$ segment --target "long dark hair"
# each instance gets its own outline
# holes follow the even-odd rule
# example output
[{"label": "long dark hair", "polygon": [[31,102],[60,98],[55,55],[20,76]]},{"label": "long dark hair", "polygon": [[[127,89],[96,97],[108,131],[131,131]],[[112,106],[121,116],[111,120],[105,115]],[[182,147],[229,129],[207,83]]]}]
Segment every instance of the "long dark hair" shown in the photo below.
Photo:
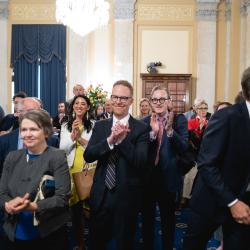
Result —
[{"label": "long dark hair", "polygon": [[88,133],[92,128],[92,124],[93,125],[91,121],[92,115],[91,109],[92,111],[91,103],[88,97],[84,95],[77,95],[79,96],[75,96],[71,103],[69,107],[69,110],[67,120],[67,128],[71,133],[72,129],[72,125],[76,117],[73,116],[73,109],[74,103],[75,103],[77,98],[79,98],[79,97],[84,99],[89,107],[89,109],[83,116],[82,121],[85,131],[86,129]]}]

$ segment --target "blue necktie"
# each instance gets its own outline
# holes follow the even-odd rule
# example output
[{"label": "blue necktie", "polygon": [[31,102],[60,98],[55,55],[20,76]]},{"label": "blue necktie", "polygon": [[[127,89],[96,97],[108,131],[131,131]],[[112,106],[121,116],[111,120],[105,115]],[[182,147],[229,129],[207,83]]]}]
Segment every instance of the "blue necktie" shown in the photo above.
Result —
[{"label": "blue necktie", "polygon": [[116,150],[112,150],[107,163],[107,168],[105,180],[105,184],[108,189],[111,190],[116,186],[116,166],[118,159],[118,154]]}]

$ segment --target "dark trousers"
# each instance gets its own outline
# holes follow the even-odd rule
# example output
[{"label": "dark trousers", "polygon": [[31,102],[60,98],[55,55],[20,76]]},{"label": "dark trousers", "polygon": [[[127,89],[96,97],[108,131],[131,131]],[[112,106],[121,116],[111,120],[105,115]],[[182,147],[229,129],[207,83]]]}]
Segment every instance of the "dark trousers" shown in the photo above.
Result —
[{"label": "dark trousers", "polygon": [[29,250],[68,250],[69,248],[67,231],[65,226],[54,232],[48,236],[44,238],[41,238],[33,240],[16,240],[13,242],[6,240],[6,250],[18,250],[22,249]]},{"label": "dark trousers", "polygon": [[[213,233],[221,224],[212,219],[206,219],[205,217],[198,214],[191,210],[191,212],[188,223],[188,229],[184,239],[183,246],[183,250],[204,250],[206,246],[208,241],[211,237]],[[228,221],[227,219],[223,224],[222,222],[223,238],[223,250],[250,250],[250,226],[237,223],[232,218],[228,217]]]},{"label": "dark trousers", "polygon": [[[131,191],[131,196],[127,197],[126,199],[119,196],[117,190],[110,191],[106,189],[102,203],[98,211],[94,212],[93,213],[93,209],[90,209],[90,230],[91,246],[91,250],[102,250],[106,249],[108,242],[112,239],[115,243],[115,250],[130,250],[134,249],[134,245],[136,226],[137,218],[140,204],[140,200],[141,192],[134,188]],[[139,197],[136,199],[132,198],[134,197]]]},{"label": "dark trousers", "polygon": [[162,175],[160,169],[156,167],[154,170],[151,181],[146,184],[143,191],[142,212],[142,225],[143,247],[144,250],[154,250],[154,235],[155,213],[156,203],[158,203],[160,211],[161,224],[162,238],[162,250],[172,250],[174,245],[175,225],[175,216],[176,196],[176,192],[169,192],[165,191],[164,186]]}]

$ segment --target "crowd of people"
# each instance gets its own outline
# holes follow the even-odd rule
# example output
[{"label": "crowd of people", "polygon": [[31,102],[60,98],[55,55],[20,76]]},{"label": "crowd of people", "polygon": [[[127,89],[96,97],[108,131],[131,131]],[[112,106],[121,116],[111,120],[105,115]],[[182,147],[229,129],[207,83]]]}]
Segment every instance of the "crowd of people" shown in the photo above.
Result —
[{"label": "crowd of people", "polygon": [[[149,98],[140,99],[140,115],[135,118],[128,112],[133,101],[133,86],[127,81],[121,80],[114,83],[111,96],[104,104],[99,103],[94,111],[82,85],[78,84],[73,88],[74,97],[66,102],[58,103],[58,116],[52,117],[43,109],[42,101],[34,97],[27,97],[25,93],[18,93],[13,97],[14,113],[3,117],[0,122],[0,207],[1,221],[5,234],[0,243],[6,249],[49,249],[65,250],[70,248],[66,225],[70,220],[76,249],[83,250],[87,248],[83,235],[87,219],[89,224],[89,250],[105,250],[112,239],[116,250],[133,250],[138,213],[142,215],[142,226],[143,250],[154,250],[154,233],[155,211],[158,203],[160,213],[162,250],[173,250],[175,234],[175,211],[185,200],[190,209],[187,231],[183,243],[183,250],[204,250],[208,240],[220,226],[219,239],[224,250],[250,250],[250,163],[249,159],[250,143],[250,67],[244,73],[241,80],[242,94],[234,105],[225,101],[216,103],[213,114],[208,113],[208,103],[202,98],[196,98],[190,111],[183,114],[175,114],[171,96],[164,86],[154,86]],[[84,201],[79,199],[73,178],[73,173],[81,172],[86,163],[95,170],[90,196]],[[184,177],[177,159],[191,147],[195,150],[196,160],[191,170]]]}]

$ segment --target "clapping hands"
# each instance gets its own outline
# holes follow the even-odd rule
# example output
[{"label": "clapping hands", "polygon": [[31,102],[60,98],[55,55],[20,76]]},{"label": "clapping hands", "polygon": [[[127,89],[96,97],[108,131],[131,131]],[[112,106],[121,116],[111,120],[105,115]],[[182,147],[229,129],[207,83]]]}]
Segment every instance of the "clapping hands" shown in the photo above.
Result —
[{"label": "clapping hands", "polygon": [[74,120],[73,124],[72,125],[72,130],[71,137],[72,141],[76,141],[80,138],[81,134],[80,128],[81,122],[78,120]]},{"label": "clapping hands", "polygon": [[125,139],[127,135],[130,131],[129,126],[128,124],[122,124],[119,122],[118,122],[112,127],[111,131],[111,134],[108,139],[109,144],[113,145],[121,142]]}]

